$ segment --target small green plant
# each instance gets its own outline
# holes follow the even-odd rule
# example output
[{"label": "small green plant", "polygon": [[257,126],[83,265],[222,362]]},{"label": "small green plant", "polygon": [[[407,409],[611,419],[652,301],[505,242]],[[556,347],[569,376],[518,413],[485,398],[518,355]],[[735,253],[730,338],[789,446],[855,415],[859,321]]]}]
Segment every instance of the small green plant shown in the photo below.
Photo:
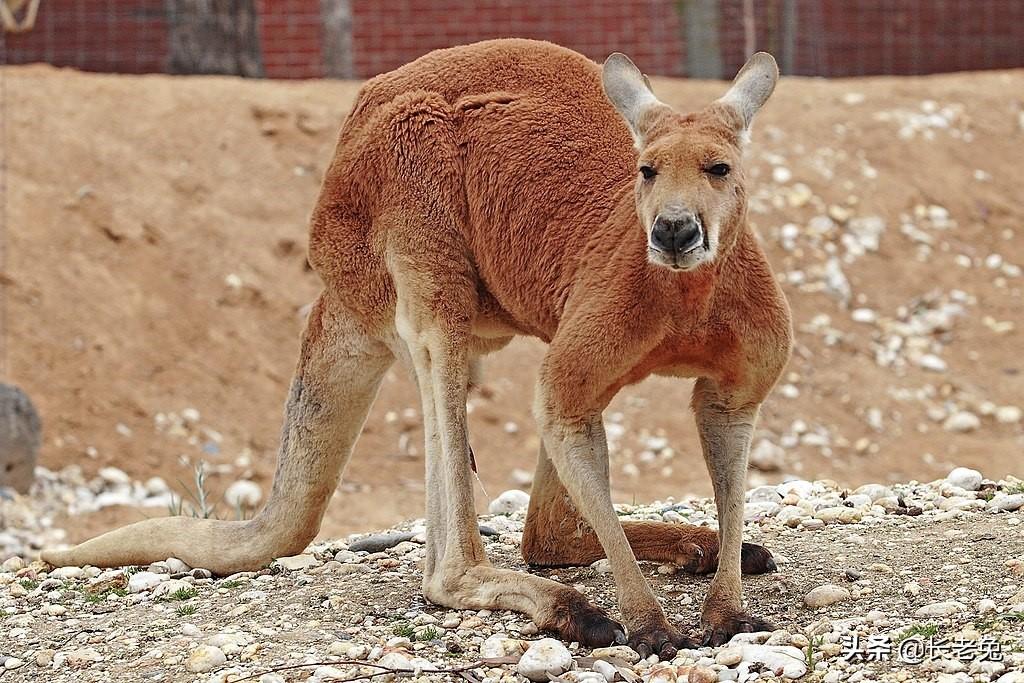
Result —
[{"label": "small green plant", "polygon": [[228,589],[234,589],[239,587],[243,585],[243,581],[233,579],[229,579],[221,582],[217,587]]},{"label": "small green plant", "polygon": [[421,631],[416,635],[416,640],[424,642],[429,642],[441,639],[442,634],[440,631],[432,626],[429,626]]},{"label": "small green plant", "polygon": [[[183,497],[172,494],[168,509],[171,516],[187,516],[204,519],[224,519],[217,510],[219,502],[213,502],[204,462],[201,461],[193,467],[193,480],[191,485],[184,483],[179,479],[178,484],[190,500],[186,501]],[[234,509],[235,520],[247,520],[252,512],[243,508],[237,500]]]},{"label": "small green plant", "polygon": [[938,634],[938,626],[934,624],[929,624],[925,625],[919,624],[915,624],[902,632],[895,637],[895,643],[898,644],[911,637],[930,638]]},{"label": "small green plant", "polygon": [[414,627],[407,623],[403,622],[395,625],[393,628],[394,635],[408,638],[411,640],[416,640]]},{"label": "small green plant", "polygon": [[196,596],[199,592],[193,587],[183,587],[172,593],[167,596],[167,601],[186,601]]},{"label": "small green plant", "polygon": [[177,606],[176,611],[177,616],[189,616],[194,614],[198,611],[198,607],[194,604],[185,604]]},{"label": "small green plant", "polygon": [[26,590],[29,591],[33,591],[39,586],[39,582],[36,580],[26,578],[19,580],[19,584]]},{"label": "small green plant", "polygon": [[141,571],[141,567],[135,566],[126,567],[122,570],[125,578],[127,579]]},{"label": "small green plant", "polygon": [[808,638],[808,643],[804,651],[806,667],[813,672],[815,665],[815,655],[824,641],[824,636],[812,636]]}]

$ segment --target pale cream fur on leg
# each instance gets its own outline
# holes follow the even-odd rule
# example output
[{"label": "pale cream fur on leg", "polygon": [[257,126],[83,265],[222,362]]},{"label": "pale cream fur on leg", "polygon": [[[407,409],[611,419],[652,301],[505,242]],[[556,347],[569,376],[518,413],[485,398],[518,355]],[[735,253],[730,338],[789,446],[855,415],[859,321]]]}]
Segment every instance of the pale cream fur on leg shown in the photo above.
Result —
[{"label": "pale cream fur on leg", "polygon": [[225,521],[174,517],[151,519],[111,531],[68,550],[45,550],[42,559],[56,566],[116,566],[145,564],[174,556],[189,564],[223,574],[265,567],[273,558],[301,552],[317,533],[322,516],[360,432],[383,375],[394,359],[384,346],[367,335],[324,293],[312,310],[303,339],[302,354],[288,398],[278,462],[272,493],[265,508],[251,521]]}]

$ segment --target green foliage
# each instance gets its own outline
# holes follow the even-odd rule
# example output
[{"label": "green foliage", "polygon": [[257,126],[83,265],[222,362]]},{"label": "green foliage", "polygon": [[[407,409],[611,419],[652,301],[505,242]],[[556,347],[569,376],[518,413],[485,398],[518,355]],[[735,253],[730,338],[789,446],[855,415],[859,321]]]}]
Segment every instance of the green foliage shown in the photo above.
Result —
[{"label": "green foliage", "polygon": [[179,605],[176,609],[176,614],[183,617],[193,615],[198,611],[198,607],[194,604],[185,604]]},{"label": "green foliage", "polygon": [[895,637],[895,643],[898,644],[911,637],[930,638],[938,635],[938,626],[934,624],[915,624],[902,632]]}]

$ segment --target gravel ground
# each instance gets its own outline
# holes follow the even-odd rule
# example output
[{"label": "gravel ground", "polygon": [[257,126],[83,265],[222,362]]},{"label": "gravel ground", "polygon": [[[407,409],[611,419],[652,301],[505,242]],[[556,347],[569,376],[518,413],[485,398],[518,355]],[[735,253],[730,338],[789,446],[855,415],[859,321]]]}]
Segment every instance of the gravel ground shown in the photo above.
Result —
[{"label": "gravel ground", "polygon": [[[315,544],[304,555],[280,559],[263,571],[215,578],[172,559],[148,567],[104,570],[91,567],[57,569],[13,556],[0,569],[0,607],[5,638],[0,645],[0,682],[23,681],[317,681],[407,677],[485,682],[532,680],[593,683],[616,680],[667,683],[801,679],[811,681],[973,681],[1024,682],[1024,484],[1020,480],[986,481],[977,471],[957,469],[945,479],[926,484],[870,485],[846,492],[829,481],[793,481],[748,492],[747,537],[774,550],[780,572],[745,579],[749,610],[778,624],[774,633],[743,634],[721,649],[682,650],[673,661],[641,660],[626,648],[587,649],[549,639],[519,613],[455,611],[426,604],[420,594],[421,520],[386,533]],[[644,569],[671,618],[687,629],[695,620],[710,579],[677,573],[674,567],[646,564]],[[495,565],[523,569],[519,551],[524,511],[481,517],[486,547]],[[621,517],[715,525],[711,500],[670,502],[620,507]],[[614,614],[614,588],[604,560],[590,567],[539,572],[577,587]],[[505,495],[501,504],[517,508],[525,496]]]}]

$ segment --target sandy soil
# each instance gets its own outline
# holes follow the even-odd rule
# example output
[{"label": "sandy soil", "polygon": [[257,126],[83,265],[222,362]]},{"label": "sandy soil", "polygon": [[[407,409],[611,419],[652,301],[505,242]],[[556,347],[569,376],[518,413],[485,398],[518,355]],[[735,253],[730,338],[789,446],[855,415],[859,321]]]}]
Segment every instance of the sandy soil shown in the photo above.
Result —
[{"label": "sandy soil", "polygon": [[[8,376],[33,396],[45,423],[42,463],[51,469],[74,463],[91,473],[112,464],[140,480],[158,474],[176,487],[202,459],[215,470],[214,491],[248,476],[269,490],[282,406],[301,328],[300,309],[316,295],[319,280],[305,267],[305,224],[343,117],[358,87],[344,82],[278,83],[209,77],[111,76],[33,66],[7,69],[7,269],[0,278],[8,304]],[[1021,351],[1021,276],[1012,266],[1024,263],[1019,195],[1024,71],[836,81],[785,79],[757,122],[750,155],[751,217],[793,306],[799,344],[784,384],[764,407],[759,436],[786,449],[780,471],[752,474],[752,484],[793,474],[809,479],[830,477],[844,484],[936,478],[956,464],[976,467],[992,478],[1022,470],[1022,423],[993,419],[994,407],[1024,403]],[[396,367],[389,376],[324,526],[324,536],[384,526],[421,514],[423,465],[419,413],[407,371]],[[613,473],[617,501],[710,493],[688,409],[689,383],[658,378],[622,392],[607,414],[616,427]],[[487,367],[487,393],[472,400],[472,436],[485,489],[493,496],[514,485],[513,469],[531,470],[537,439],[529,414],[533,371],[543,353],[542,344],[523,339],[494,357]],[[682,109],[697,107],[721,93],[721,83],[656,80],[655,89],[665,101]],[[891,324],[952,301],[964,310],[938,329],[899,335],[902,347],[887,356],[883,349],[894,345]],[[108,509],[70,525],[77,538],[141,516],[135,509]],[[877,250],[860,255],[848,240],[870,216],[885,221]],[[953,433],[941,426],[950,414],[964,409],[980,417],[979,427]],[[925,352],[940,356],[948,369],[928,372],[913,360]],[[826,270],[834,256],[849,283],[849,298]],[[856,322],[850,312],[861,307],[876,312],[879,323]],[[192,408],[199,420],[180,426],[175,419]]]}]

